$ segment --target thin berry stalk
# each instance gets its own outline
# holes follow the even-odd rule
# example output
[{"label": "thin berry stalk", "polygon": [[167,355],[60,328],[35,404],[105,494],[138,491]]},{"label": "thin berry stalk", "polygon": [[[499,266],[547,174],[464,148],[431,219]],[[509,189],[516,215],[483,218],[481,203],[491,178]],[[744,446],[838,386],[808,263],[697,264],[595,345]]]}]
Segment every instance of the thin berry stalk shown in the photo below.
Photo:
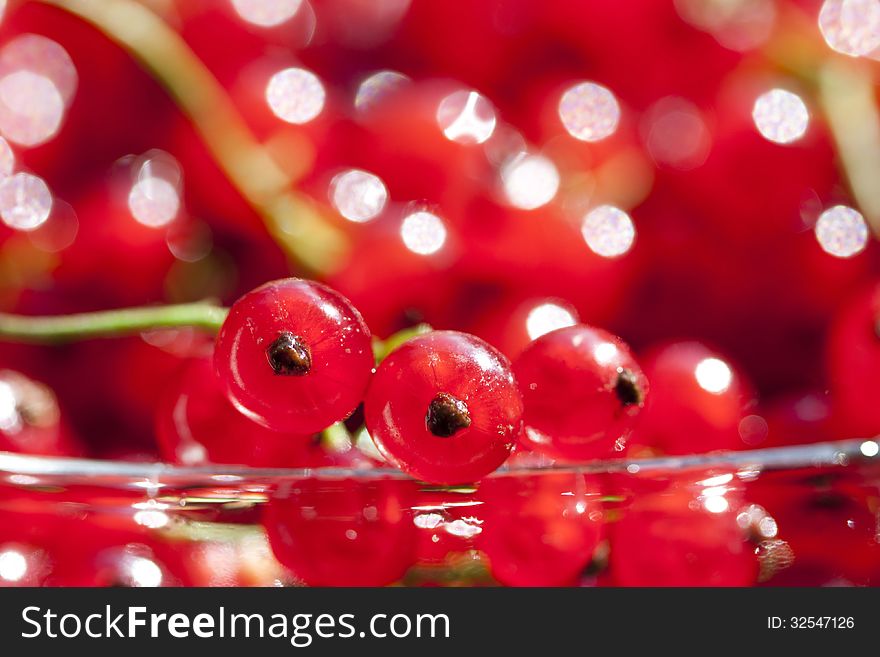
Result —
[{"label": "thin berry stalk", "polygon": [[216,333],[226,317],[228,310],[210,303],[194,303],[132,308],[54,316],[28,316],[0,313],[0,340],[19,342],[58,343],[92,338],[130,335],[156,329],[190,327]]},{"label": "thin berry stalk", "polygon": [[307,272],[329,273],[339,265],[348,247],[344,234],[326,221],[306,196],[291,189],[292,181],[258,142],[232,103],[222,86],[181,37],[150,9],[133,0],[38,0],[68,12],[86,21],[128,51],[163,85],[180,108],[189,118],[214,159],[237,190],[264,222],[271,235],[296,263]]}]

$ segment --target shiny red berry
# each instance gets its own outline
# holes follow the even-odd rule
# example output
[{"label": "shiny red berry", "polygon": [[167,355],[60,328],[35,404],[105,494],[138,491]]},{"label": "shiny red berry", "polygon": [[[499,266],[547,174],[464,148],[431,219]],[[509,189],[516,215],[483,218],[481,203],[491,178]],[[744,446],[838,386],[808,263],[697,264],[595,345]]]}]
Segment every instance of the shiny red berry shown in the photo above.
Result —
[{"label": "shiny red berry", "polygon": [[493,576],[501,583],[513,586],[561,586],[574,584],[589,563],[600,541],[603,515],[596,483],[579,474],[547,474],[533,476],[507,476],[491,478],[481,483],[478,497],[485,503],[479,510],[483,519],[482,530],[476,538],[478,547],[488,556]]},{"label": "shiny red berry", "polygon": [[213,360],[211,355],[192,359],[185,364],[165,393],[156,412],[156,435],[160,454],[165,461],[187,465],[199,465],[207,463],[247,465],[257,467],[305,467],[312,466],[321,450],[316,444],[313,436],[276,432],[259,425],[235,409],[223,393],[213,368]]},{"label": "shiny red berry", "polygon": [[748,446],[740,435],[740,424],[747,413],[747,406],[752,400],[751,386],[730,360],[698,342],[679,342],[662,347],[645,357],[645,371],[652,383],[653,391],[641,422],[631,442],[634,451],[644,446],[666,454],[682,454],[699,453],[721,449],[743,449]]},{"label": "shiny red berry", "polygon": [[233,305],[217,339],[214,362],[216,371],[229,398],[239,410],[266,427],[276,430],[303,434],[316,432],[350,415],[361,401],[374,365],[370,332],[357,310],[341,295],[319,283],[291,278],[268,283],[246,294]]},{"label": "shiny red berry", "polygon": [[408,483],[378,480],[369,482],[309,479],[285,485],[268,504],[263,521],[272,549],[279,561],[307,584],[315,586],[380,586],[390,584],[402,577],[414,559],[416,531],[410,509]]},{"label": "shiny red berry", "polygon": [[514,369],[524,400],[525,441],[530,447],[556,457],[574,459],[610,457],[621,448],[644,404],[648,389],[648,382],[625,342],[607,332],[585,325],[576,325],[547,333],[536,340],[515,360]]},{"label": "shiny red berry", "polygon": [[377,447],[386,459],[416,478],[435,483],[453,484],[475,481],[495,470],[508,456],[521,428],[522,401],[508,361],[501,353],[475,336],[451,331],[437,331],[412,339],[390,354],[378,368],[365,401],[366,425]]}]

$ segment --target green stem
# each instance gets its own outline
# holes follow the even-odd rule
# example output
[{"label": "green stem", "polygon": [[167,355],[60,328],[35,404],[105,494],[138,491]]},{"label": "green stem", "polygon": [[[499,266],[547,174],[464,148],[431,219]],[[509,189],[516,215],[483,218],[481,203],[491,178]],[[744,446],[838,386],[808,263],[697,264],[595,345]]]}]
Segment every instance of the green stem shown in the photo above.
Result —
[{"label": "green stem", "polygon": [[291,190],[292,180],[276,163],[265,148],[259,144],[221,85],[178,33],[148,8],[134,0],[36,0],[68,12],[88,22],[135,57],[166,89],[180,108],[189,118],[214,159],[236,189],[261,218],[274,238],[300,266],[311,272],[328,273],[338,267],[349,246],[345,235],[326,221],[312,201],[304,195]]},{"label": "green stem", "polygon": [[0,313],[0,339],[18,342],[34,342],[53,343],[92,338],[128,335],[156,329],[182,327],[191,327],[217,333],[229,310],[209,303],[195,303],[123,309],[56,316],[26,316]]},{"label": "green stem", "polygon": [[819,100],[834,138],[843,170],[858,206],[876,235],[880,235],[880,187],[876,184],[880,177],[880,113],[875,96],[874,82],[870,70],[853,64],[831,61],[820,69],[818,78]]}]

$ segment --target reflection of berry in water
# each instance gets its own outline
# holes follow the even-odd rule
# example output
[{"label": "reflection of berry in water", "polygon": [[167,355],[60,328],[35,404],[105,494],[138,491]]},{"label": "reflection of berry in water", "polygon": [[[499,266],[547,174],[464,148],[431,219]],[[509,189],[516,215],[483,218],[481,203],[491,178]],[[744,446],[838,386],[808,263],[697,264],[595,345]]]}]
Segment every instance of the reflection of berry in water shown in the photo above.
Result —
[{"label": "reflection of berry in water", "polygon": [[666,491],[638,496],[623,512],[618,521],[609,525],[610,547],[610,582],[622,586],[747,586],[755,583],[759,571],[753,545],[747,542],[743,531],[737,522],[737,495],[719,487],[692,490],[672,488]]},{"label": "reflection of berry in water", "polygon": [[365,403],[365,414],[367,427],[379,451],[390,461],[414,477],[436,483],[459,483],[475,481],[499,467],[507,458],[521,428],[522,401],[507,360],[502,354],[478,338],[460,332],[438,331],[411,339],[386,357],[376,372]]},{"label": "reflection of berry in water", "polygon": [[798,480],[790,475],[763,477],[745,491],[748,498],[761,504],[776,521],[778,540],[785,542],[793,557],[791,565],[768,581],[772,585],[795,585],[818,586],[833,584],[876,585],[880,580],[880,545],[877,541],[877,521],[876,508],[880,495],[877,487],[849,477],[818,476],[813,479]]},{"label": "reflection of berry in water", "polygon": [[217,338],[215,366],[222,385],[236,407],[256,421],[272,429],[303,434],[319,431],[351,414],[361,400],[372,371],[373,359],[370,333],[357,310],[342,296],[321,284],[299,279],[286,279],[265,284],[242,297],[232,307]]},{"label": "reflection of berry in water", "polygon": [[513,586],[558,586],[575,584],[578,577],[589,563],[600,540],[603,514],[596,482],[579,475],[545,474],[536,476],[506,476],[490,478],[480,484],[478,498],[484,502],[481,512],[484,522],[476,544],[489,558],[492,574],[501,583]]},{"label": "reflection of berry in water", "polygon": [[322,451],[313,436],[276,432],[259,425],[235,409],[223,393],[214,372],[212,356],[193,358],[182,367],[166,391],[156,412],[156,432],[160,453],[166,461],[188,465],[196,465],[208,463],[240,464],[258,467],[308,467],[320,464]]},{"label": "reflection of berry in water", "polygon": [[626,440],[646,400],[648,382],[626,345],[618,338],[602,330],[583,325],[577,325],[550,332],[534,341],[516,360],[514,368],[525,404],[525,441],[530,447],[554,456],[571,459],[612,456],[619,448],[618,443]]},{"label": "reflection of berry in water", "polygon": [[410,505],[410,491],[406,482],[386,481],[337,481],[310,479],[286,484],[267,505],[263,521],[273,551],[280,562],[306,583],[315,586],[379,586],[389,584],[401,578],[413,561],[416,535]]}]

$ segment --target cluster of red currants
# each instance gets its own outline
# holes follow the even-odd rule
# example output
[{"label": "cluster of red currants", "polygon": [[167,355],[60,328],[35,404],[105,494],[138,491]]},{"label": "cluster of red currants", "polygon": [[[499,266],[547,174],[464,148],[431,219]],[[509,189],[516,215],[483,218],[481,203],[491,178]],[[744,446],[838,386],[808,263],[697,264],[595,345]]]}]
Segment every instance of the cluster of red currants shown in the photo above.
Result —
[{"label": "cluster of red currants", "polygon": [[580,324],[555,330],[533,341],[512,364],[502,353],[476,336],[454,331],[432,331],[406,340],[376,365],[371,333],[359,313],[343,296],[321,284],[301,279],[285,279],[264,284],[235,302],[218,334],[213,354],[214,374],[210,373],[207,356],[193,361],[160,411],[158,437],[165,457],[177,462],[236,462],[260,466],[289,464],[306,455],[316,433],[350,417],[362,402],[365,425],[382,458],[414,477],[431,483],[452,484],[476,481],[503,465],[516,445],[563,459],[608,458],[621,449],[644,403],[649,384],[625,343],[607,332]]}]

